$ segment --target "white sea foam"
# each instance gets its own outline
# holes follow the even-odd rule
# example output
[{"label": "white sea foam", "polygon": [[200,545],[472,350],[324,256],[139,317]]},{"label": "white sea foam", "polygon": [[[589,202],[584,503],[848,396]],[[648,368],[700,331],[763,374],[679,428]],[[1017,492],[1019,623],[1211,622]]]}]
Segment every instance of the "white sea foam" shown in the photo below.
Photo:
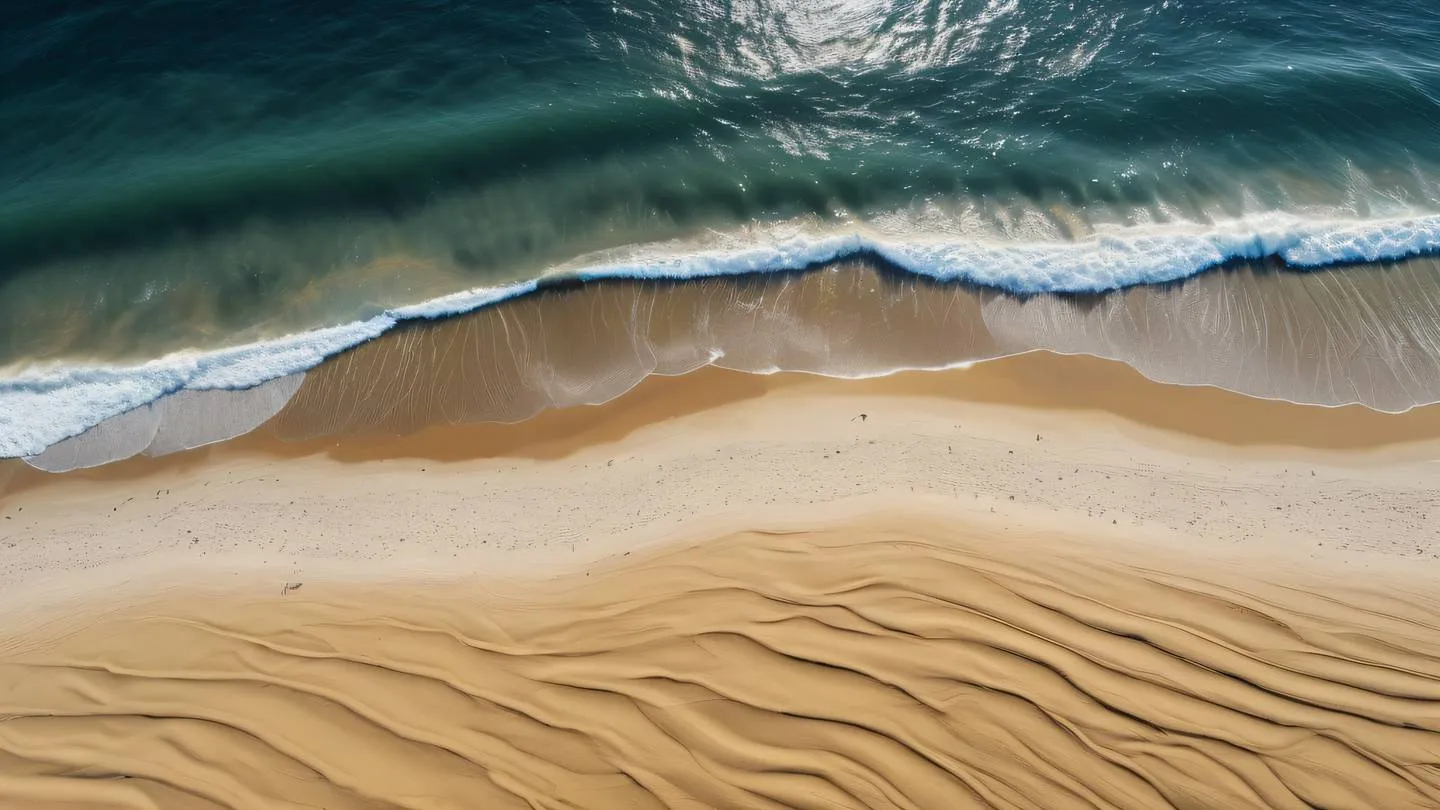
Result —
[{"label": "white sea foam", "polygon": [[[1084,240],[1026,243],[974,240],[904,239],[861,232],[760,240],[745,247],[668,254],[636,253],[634,258],[569,270],[563,275],[588,280],[610,278],[685,279],[798,269],[868,252],[919,275],[997,288],[1016,294],[1104,292],[1130,286],[1180,280],[1233,260],[1279,257],[1295,269],[1398,258],[1440,250],[1440,215],[1388,220],[1319,221],[1279,213],[1217,225],[1179,225],[1111,230]],[[137,366],[32,369],[0,381],[0,457],[30,456],[112,417],[181,390],[246,389],[285,375],[306,371],[331,356],[380,335],[404,321],[441,318],[470,311],[536,290],[539,282],[531,281],[500,288],[478,289],[392,309],[369,319],[221,350],[173,354]]]}]

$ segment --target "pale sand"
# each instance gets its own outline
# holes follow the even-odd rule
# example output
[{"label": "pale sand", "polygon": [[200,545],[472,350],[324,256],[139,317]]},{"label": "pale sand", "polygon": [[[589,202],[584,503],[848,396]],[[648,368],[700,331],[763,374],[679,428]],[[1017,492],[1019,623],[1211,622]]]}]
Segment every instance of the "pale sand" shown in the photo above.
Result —
[{"label": "pale sand", "polygon": [[1162,388],[1110,363],[1036,355],[954,372],[854,381],[707,372],[655,380],[608,406],[552,413],[520,425],[437,428],[407,439],[286,447],[260,437],[182,456],[49,479],[15,468],[1,504],[0,807],[1191,807],[1440,807],[1440,624],[1436,414],[1303,409],[1205,390]]}]

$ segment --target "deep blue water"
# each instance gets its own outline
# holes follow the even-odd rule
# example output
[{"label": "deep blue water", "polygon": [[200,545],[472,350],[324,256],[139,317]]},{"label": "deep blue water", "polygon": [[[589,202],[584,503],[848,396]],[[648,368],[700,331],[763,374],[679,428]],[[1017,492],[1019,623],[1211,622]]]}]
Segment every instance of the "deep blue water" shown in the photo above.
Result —
[{"label": "deep blue water", "polygon": [[[1440,144],[1433,134],[1440,96],[1440,11],[1428,4],[1370,0],[1327,5],[1293,0],[1174,2],[785,2],[363,3],[227,2],[13,3],[0,30],[0,245],[7,276],[71,254],[150,245],[179,233],[219,235],[256,216],[283,222],[357,212],[403,218],[447,195],[472,194],[506,181],[527,182],[545,216],[579,221],[643,213],[684,222],[890,206],[933,194],[1124,206],[1214,196],[1233,203],[1239,187],[1252,186],[1267,201],[1283,197],[1292,174],[1340,195],[1360,173],[1402,197],[1423,197]],[[471,264],[503,265],[526,240],[480,236],[454,250]]]}]

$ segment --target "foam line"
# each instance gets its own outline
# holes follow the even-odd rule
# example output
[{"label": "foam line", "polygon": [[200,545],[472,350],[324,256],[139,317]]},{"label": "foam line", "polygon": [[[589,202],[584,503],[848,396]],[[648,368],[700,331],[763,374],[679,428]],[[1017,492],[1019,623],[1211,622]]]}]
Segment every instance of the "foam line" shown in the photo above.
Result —
[{"label": "foam line", "polygon": [[[874,254],[901,269],[933,279],[988,287],[1019,295],[1051,293],[1101,293],[1133,286],[1177,281],[1233,261],[1278,258],[1296,270],[1410,257],[1440,251],[1440,214],[1394,220],[1322,221],[1271,213],[1217,226],[1176,226],[1123,229],[1072,242],[943,241],[929,238],[901,241],[859,233],[797,237],[740,248],[658,256],[586,267],[560,276],[587,281],[605,279],[689,279],[797,270],[862,254]],[[103,421],[181,390],[247,389],[286,375],[307,371],[333,355],[379,336],[403,321],[451,317],[536,291],[542,282],[533,280],[504,287],[472,290],[389,310],[368,319],[214,351],[178,353],[130,367],[35,367],[0,382],[0,457],[32,456]]]}]

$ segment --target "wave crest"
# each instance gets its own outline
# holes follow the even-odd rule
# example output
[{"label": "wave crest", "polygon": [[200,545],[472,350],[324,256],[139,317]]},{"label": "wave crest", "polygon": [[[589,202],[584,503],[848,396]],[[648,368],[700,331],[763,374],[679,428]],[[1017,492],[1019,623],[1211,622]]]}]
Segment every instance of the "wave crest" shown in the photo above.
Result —
[{"label": "wave crest", "polygon": [[[1299,366],[1278,385],[1215,363],[1186,368],[1185,357],[1259,347],[1262,355],[1275,336],[1239,323],[1239,310],[1255,305],[1254,290],[1226,287],[1225,276],[1203,286],[1204,307],[1167,284],[1250,261],[1253,269],[1316,269],[1429,255],[1440,248],[1440,215],[1380,221],[1319,221],[1274,214],[1219,227],[1128,228],[1077,241],[1026,244],[932,239],[897,240],[867,233],[790,235],[733,247],[675,254],[654,247],[504,287],[472,290],[386,311],[364,320],[211,352],[175,354],[135,366],[31,368],[0,381],[0,457],[32,456],[120,415],[181,392],[245,390],[304,371],[409,322],[445,319],[576,283],[624,280],[676,281],[753,276],[752,290],[847,259],[874,257],[890,280],[917,295],[918,284],[945,282],[957,295],[990,296],[974,322],[988,337],[976,344],[948,337],[941,324],[909,323],[906,328],[952,345],[917,353],[917,360],[888,357],[889,369],[871,359],[756,367],[750,370],[790,369],[842,374],[874,374],[900,367],[936,367],[1040,348],[1123,360],[1162,380],[1227,386],[1245,393],[1329,405],[1360,403],[1384,410],[1400,410],[1440,399],[1440,389],[1415,382],[1415,368],[1436,362],[1436,276],[1429,264],[1410,262],[1401,291],[1387,289],[1387,275],[1373,266],[1335,270],[1312,284],[1350,296],[1355,312],[1347,312],[1342,298],[1326,311],[1288,312],[1332,337],[1304,347],[1305,365],[1326,367],[1325,384],[1299,385]],[[1123,308],[1138,289],[1175,317],[1162,325],[1172,342],[1185,333],[1162,363],[1134,347],[1160,336],[1144,325],[1117,339],[1114,319],[1088,317],[1073,299],[1076,295]],[[1283,315],[1314,291],[1293,287],[1266,305]],[[863,301],[878,289],[872,281],[847,293],[851,306],[886,308],[886,301]],[[692,349],[713,360],[733,352],[722,335]],[[785,358],[797,336],[780,329],[769,336],[778,343],[768,354]],[[1361,346],[1377,362],[1354,369],[1335,364]],[[819,311],[794,315],[790,330],[824,324]],[[656,324],[631,322],[629,340],[641,340]],[[1349,289],[1335,290],[1330,280],[1344,276]],[[681,333],[699,321],[667,327]],[[1375,322],[1351,329],[1356,317]],[[1280,273],[1293,281],[1306,273]]]}]

